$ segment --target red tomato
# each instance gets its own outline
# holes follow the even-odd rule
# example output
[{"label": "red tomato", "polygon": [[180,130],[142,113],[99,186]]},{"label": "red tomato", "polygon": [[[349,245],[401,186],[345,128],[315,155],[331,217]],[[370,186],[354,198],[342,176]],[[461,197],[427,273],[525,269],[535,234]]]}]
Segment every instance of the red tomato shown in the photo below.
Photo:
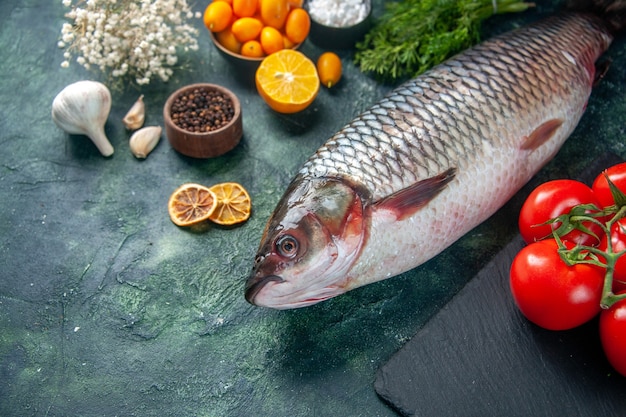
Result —
[{"label": "red tomato", "polygon": [[601,312],[599,324],[600,337],[604,352],[609,362],[621,375],[626,376],[626,300],[622,299],[616,303],[607,310]]},{"label": "red tomato", "polygon": [[[626,218],[622,218],[612,225],[611,230],[611,243],[613,252],[619,252],[626,249]],[[626,289],[626,256],[622,256],[618,260],[615,266],[613,277],[613,291],[616,293]],[[604,236],[598,248],[606,252],[607,246],[607,236]]]},{"label": "red tomato", "polygon": [[615,204],[614,200],[604,174],[606,173],[611,181],[623,192],[626,193],[626,162],[612,166],[596,177],[592,186],[593,191],[601,205],[603,207],[609,206]]},{"label": "red tomato", "polygon": [[563,262],[557,250],[558,246],[554,239],[549,239],[530,244],[521,250],[514,259],[510,271],[510,285],[513,297],[522,314],[532,322],[541,327],[552,330],[564,330],[573,328],[583,324],[592,318],[599,312],[604,280],[604,269],[586,264],[577,264],[569,266]]},{"label": "red tomato", "polygon": [[[541,225],[547,221],[569,212],[575,205],[592,203],[599,207],[599,203],[591,188],[581,182],[567,179],[544,182],[532,191],[524,203],[521,209],[518,223],[520,232],[524,240],[528,243],[534,242],[552,236],[552,230],[558,228],[560,223]],[[591,235],[575,229],[560,238],[565,240],[584,245],[593,245],[600,242]],[[582,223],[600,238],[604,234],[601,228],[588,222]]]}]

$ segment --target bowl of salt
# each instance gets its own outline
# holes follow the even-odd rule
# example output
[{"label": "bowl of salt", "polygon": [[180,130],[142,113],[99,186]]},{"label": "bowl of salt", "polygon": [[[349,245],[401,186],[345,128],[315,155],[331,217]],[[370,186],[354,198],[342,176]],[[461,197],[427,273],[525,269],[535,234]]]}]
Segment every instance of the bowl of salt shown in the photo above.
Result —
[{"label": "bowl of salt", "polygon": [[304,7],[309,14],[311,21],[309,39],[319,47],[332,50],[353,48],[357,42],[361,40],[370,28],[372,11],[371,0],[307,0]]}]

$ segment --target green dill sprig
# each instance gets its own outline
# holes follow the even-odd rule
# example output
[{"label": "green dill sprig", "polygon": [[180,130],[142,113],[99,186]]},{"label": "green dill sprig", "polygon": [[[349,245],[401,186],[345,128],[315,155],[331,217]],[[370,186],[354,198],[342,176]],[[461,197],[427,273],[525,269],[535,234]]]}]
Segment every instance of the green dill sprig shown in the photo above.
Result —
[{"label": "green dill sprig", "polygon": [[478,42],[480,25],[483,20],[494,14],[499,14],[524,11],[535,4],[516,0],[405,0],[387,3],[384,13],[361,42],[356,44],[355,62],[363,72],[370,72],[383,81],[393,82],[420,74],[435,65]]}]

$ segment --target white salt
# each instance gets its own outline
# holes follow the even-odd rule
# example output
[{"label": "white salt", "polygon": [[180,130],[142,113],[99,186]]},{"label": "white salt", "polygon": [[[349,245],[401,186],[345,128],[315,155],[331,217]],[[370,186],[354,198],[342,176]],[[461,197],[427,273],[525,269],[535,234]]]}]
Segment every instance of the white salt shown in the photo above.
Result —
[{"label": "white salt", "polygon": [[307,7],[310,17],[317,22],[324,25],[334,27],[348,27],[358,24],[366,18],[369,12],[370,5],[368,0],[308,0]]}]

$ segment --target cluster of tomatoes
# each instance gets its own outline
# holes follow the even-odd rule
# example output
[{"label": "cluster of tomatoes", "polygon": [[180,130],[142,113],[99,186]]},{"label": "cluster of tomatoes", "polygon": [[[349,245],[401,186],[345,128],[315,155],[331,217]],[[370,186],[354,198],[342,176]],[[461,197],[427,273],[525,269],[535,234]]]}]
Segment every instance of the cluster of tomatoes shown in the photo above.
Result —
[{"label": "cluster of tomatoes", "polygon": [[566,330],[582,325],[600,313],[599,326],[600,339],[607,358],[613,367],[621,374],[626,376],[626,256],[621,256],[626,250],[626,162],[609,168],[598,175],[591,187],[574,180],[556,180],[543,183],[531,192],[521,209],[519,220],[520,233],[527,244],[514,258],[510,271],[510,284],[513,297],[522,314],[538,326],[552,330]]},{"label": "cluster of tomatoes", "polygon": [[297,0],[214,0],[206,8],[204,14],[204,22],[206,27],[215,34],[217,41],[227,49],[234,53],[249,57],[263,57],[283,49],[290,49],[302,42],[307,38],[310,28],[310,19],[307,11],[303,9],[301,3]]}]

